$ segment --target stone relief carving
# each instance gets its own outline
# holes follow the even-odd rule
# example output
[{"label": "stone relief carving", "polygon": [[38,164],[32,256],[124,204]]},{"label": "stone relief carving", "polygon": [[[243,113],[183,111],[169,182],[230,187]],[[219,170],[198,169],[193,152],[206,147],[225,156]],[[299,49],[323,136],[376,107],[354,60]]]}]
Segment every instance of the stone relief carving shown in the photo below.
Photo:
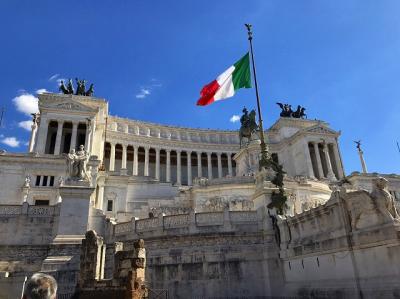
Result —
[{"label": "stone relief carving", "polygon": [[203,186],[207,186],[208,184],[208,178],[204,177],[196,177],[194,180],[194,185]]},{"label": "stone relief carving", "polygon": [[379,177],[374,180],[374,187],[372,192],[370,193],[364,190],[347,193],[342,195],[346,203],[347,209],[348,209],[351,221],[351,225],[353,229],[360,229],[392,222],[399,222],[400,218],[397,212],[392,195],[387,190],[387,181],[384,177]]},{"label": "stone relief carving", "polygon": [[201,206],[203,211],[208,212],[212,212],[223,211],[224,209],[250,211],[254,207],[254,203],[250,200],[245,197],[239,196],[217,196],[206,199]]}]

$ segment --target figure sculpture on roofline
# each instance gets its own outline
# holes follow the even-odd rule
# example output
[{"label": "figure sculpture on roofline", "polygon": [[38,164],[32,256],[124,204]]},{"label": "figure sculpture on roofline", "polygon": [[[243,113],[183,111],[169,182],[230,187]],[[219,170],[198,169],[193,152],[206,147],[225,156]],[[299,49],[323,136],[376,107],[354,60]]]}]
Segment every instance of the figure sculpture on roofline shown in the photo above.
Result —
[{"label": "figure sculpture on roofline", "polygon": [[72,79],[68,80],[67,86],[65,85],[64,80],[60,80],[59,90],[64,94],[73,94],[83,96],[93,96],[94,90],[94,84],[91,84],[88,90],[86,90],[86,80],[81,80],[77,78],[75,78],[77,87],[75,93],[75,90],[73,86]]}]

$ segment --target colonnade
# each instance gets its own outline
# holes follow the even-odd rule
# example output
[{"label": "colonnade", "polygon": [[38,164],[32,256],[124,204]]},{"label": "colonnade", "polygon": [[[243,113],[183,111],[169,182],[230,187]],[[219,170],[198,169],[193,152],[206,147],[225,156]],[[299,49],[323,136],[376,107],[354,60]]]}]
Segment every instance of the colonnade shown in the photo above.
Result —
[{"label": "colonnade", "polygon": [[[107,142],[105,146],[105,156],[108,160],[108,171],[116,171],[116,159],[121,159],[120,168],[121,172],[131,173],[136,176],[141,175],[154,177],[157,180],[176,183],[178,185],[185,184],[192,185],[193,178],[197,173],[197,177],[202,177],[206,174],[209,179],[216,178],[223,178],[225,175],[234,176],[234,161],[232,161],[233,152],[208,152],[187,150],[175,149],[164,149],[156,147],[123,144]],[[155,165],[150,174],[150,157],[152,158]],[[139,175],[139,165],[142,163],[143,168]],[[132,161],[131,169],[128,169],[128,161]],[[128,148],[131,152],[128,160]],[[184,166],[183,160],[187,160]],[[138,160],[141,155],[141,161]]]},{"label": "colonnade", "polygon": [[86,149],[90,149],[91,137],[91,128],[86,125],[88,124],[84,122],[65,120],[41,120],[39,134],[36,133],[37,127],[35,123],[32,126],[32,131],[29,149],[33,152],[35,148],[38,153],[52,154],[57,155],[68,152],[73,149],[77,149],[80,145],[84,144]]},{"label": "colonnade", "polygon": [[327,143],[324,141],[320,142],[310,141],[307,145],[307,151],[308,155],[306,160],[309,171],[309,177],[321,179],[326,178],[330,180],[334,180],[343,178],[344,174],[341,162],[341,160],[337,144],[335,143]]}]

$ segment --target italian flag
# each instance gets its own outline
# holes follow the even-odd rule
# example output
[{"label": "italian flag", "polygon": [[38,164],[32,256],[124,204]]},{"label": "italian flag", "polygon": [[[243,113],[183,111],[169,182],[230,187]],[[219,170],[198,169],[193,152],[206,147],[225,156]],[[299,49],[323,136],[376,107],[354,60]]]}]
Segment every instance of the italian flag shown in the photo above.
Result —
[{"label": "italian flag", "polygon": [[236,90],[242,88],[251,88],[250,63],[249,56],[249,52],[238,61],[217,77],[217,79],[206,85],[202,89],[200,93],[201,98],[197,101],[197,105],[202,106],[208,105],[214,102],[234,96]]}]

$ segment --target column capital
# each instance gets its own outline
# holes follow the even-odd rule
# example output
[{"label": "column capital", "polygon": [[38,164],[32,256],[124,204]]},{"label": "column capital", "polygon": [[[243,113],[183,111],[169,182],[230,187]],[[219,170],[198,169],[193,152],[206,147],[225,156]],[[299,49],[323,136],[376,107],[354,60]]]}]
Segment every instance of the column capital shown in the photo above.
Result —
[{"label": "column capital", "polygon": [[211,156],[213,152],[206,152],[207,156]]},{"label": "column capital", "polygon": [[187,155],[191,155],[193,151],[191,150],[186,150]]}]

